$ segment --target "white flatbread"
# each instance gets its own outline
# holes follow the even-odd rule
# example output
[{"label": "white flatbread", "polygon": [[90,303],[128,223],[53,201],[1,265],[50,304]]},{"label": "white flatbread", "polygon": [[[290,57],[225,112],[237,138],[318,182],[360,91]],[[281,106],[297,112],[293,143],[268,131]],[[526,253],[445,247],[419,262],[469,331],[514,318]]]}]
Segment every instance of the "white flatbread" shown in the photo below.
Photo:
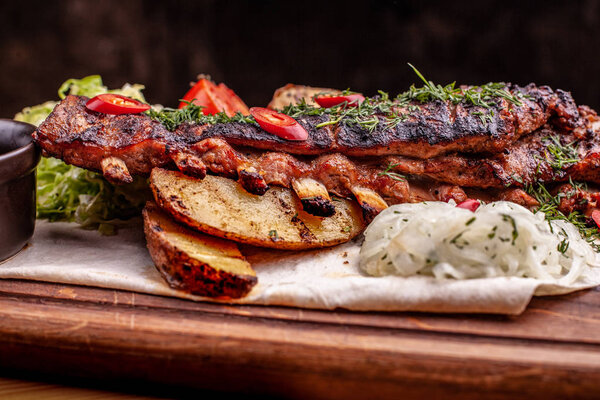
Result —
[{"label": "white flatbread", "polygon": [[[552,295],[568,293],[600,284],[600,270],[593,269],[573,286],[560,286],[533,279],[519,278],[495,278],[458,281],[454,280],[437,281],[428,277],[368,277],[360,273],[358,267],[359,244],[352,242],[334,248],[307,252],[291,252],[246,248],[242,249],[257,272],[259,282],[246,298],[230,302],[236,303],[291,306],[321,309],[341,308],[364,311],[407,311],[464,312],[518,314],[524,310],[533,295]],[[29,246],[12,258],[0,264],[0,278],[24,279],[110,288],[197,300],[213,300],[191,295],[171,289],[156,270],[146,248],[141,220],[137,219],[123,225],[116,236],[103,236],[95,231],[82,230],[75,224],[38,221],[34,237]]]}]

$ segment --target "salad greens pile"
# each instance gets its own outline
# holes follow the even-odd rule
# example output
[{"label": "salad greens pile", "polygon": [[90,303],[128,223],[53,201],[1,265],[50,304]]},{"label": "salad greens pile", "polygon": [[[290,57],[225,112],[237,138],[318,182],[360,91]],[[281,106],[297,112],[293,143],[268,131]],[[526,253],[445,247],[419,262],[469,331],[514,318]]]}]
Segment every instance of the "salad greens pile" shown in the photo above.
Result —
[{"label": "salad greens pile", "polygon": [[[136,177],[133,183],[126,185],[114,185],[105,180],[102,175],[69,165],[55,158],[42,158],[37,169],[37,217],[41,219],[75,222],[88,229],[97,229],[104,234],[114,234],[117,222],[138,215],[146,202],[151,197],[146,178]],[[145,86],[137,84],[125,84],[121,89],[111,90],[104,86],[100,75],[94,75],[79,79],[70,79],[63,83],[57,92],[61,100],[69,94],[82,95],[89,97],[104,93],[115,93],[145,101],[142,91]],[[51,112],[59,101],[49,101],[42,104],[25,108],[13,118],[25,122],[38,126]]]}]

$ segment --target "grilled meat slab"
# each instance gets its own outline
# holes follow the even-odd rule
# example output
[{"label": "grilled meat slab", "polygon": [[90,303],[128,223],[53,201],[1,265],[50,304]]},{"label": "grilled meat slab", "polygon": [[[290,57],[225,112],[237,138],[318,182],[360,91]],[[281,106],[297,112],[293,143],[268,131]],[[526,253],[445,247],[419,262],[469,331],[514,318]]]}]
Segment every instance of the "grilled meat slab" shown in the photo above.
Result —
[{"label": "grilled meat slab", "polygon": [[[499,104],[490,108],[439,101],[400,107],[395,111],[408,117],[393,128],[386,127],[385,115],[374,116],[382,121],[372,133],[356,123],[342,123],[316,128],[320,123],[328,121],[328,116],[304,116],[297,119],[309,132],[309,140],[302,142],[288,141],[267,133],[254,124],[235,123],[208,125],[183,124],[173,133],[145,115],[106,115],[85,109],[86,97],[67,96],[40,127],[34,136],[48,153],[59,157],[71,147],[86,147],[117,152],[126,148],[131,161],[123,158],[131,173],[147,173],[155,165],[147,166],[139,163],[143,159],[151,164],[163,163],[162,159],[154,160],[156,148],[144,157],[131,152],[130,146],[149,146],[143,141],[152,140],[172,153],[183,150],[204,139],[219,137],[231,144],[301,155],[311,155],[337,152],[350,156],[389,155],[402,155],[420,158],[426,158],[457,151],[468,153],[497,153],[523,135],[534,131],[548,122],[567,130],[574,129],[580,122],[577,107],[568,93],[559,90],[555,92],[546,86],[538,87],[531,85],[524,88],[512,87],[511,91],[525,94],[520,107],[501,98]],[[88,166],[98,170],[98,164]]]},{"label": "grilled meat slab", "polygon": [[[527,177],[531,174],[531,162],[516,162],[534,148],[543,148],[542,139],[548,130],[568,137],[579,135],[588,121],[582,117],[568,93],[530,85],[524,88],[510,87],[526,94],[521,107],[503,100],[491,109],[439,101],[408,106],[406,119],[393,128],[385,129],[385,120],[372,133],[356,124],[340,123],[317,128],[318,124],[328,121],[328,116],[302,116],[297,119],[310,133],[306,142],[289,142],[263,131],[257,125],[240,123],[201,125],[185,123],[172,132],[146,115],[108,115],[86,110],[86,97],[67,96],[33,135],[45,154],[84,168],[100,171],[112,182],[130,182],[132,174],[147,174],[155,167],[175,166],[186,174],[202,177],[208,172],[235,178],[251,193],[263,194],[270,184],[292,187],[302,199],[305,209],[316,215],[326,216],[332,213],[329,193],[344,197],[356,197],[369,219],[390,204],[433,199],[466,198],[464,191],[455,185],[478,187],[504,187],[515,183],[514,176]],[[569,170],[550,173],[548,179],[565,180],[569,178]],[[581,146],[595,146],[594,138],[581,139]],[[571,168],[581,174],[588,173],[589,167]],[[429,190],[418,189],[423,178]],[[598,181],[595,169],[590,180]],[[397,174],[410,174],[408,179]],[[487,118],[480,118],[485,111]]]},{"label": "grilled meat slab", "polygon": [[[394,165],[393,171],[403,174],[425,176],[441,181],[467,187],[490,188],[499,188],[513,186],[522,186],[538,182],[543,183],[563,182],[570,179],[587,182],[600,183],[600,119],[596,112],[585,106],[580,106],[580,113],[584,122],[578,129],[565,132],[558,131],[555,127],[547,125],[507,147],[503,152],[487,157],[475,157],[462,154],[447,155],[424,160],[394,156],[388,158],[389,162]],[[580,160],[576,162],[566,162],[569,158]],[[561,154],[552,154],[557,151],[563,155],[561,164]]]}]

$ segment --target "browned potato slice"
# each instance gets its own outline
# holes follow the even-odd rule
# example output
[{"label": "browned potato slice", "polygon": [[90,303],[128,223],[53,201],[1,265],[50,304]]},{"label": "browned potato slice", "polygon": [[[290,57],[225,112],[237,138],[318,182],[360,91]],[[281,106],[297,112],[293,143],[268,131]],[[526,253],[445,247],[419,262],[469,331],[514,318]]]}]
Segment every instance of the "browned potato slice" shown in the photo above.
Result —
[{"label": "browned potato slice", "polygon": [[276,90],[272,99],[268,106],[269,108],[278,109],[282,109],[290,104],[295,105],[299,104],[302,99],[304,99],[308,105],[319,106],[313,99],[314,96],[320,93],[330,93],[332,94],[341,93],[339,90],[333,89],[314,87],[300,85],[289,84]]},{"label": "browned potato slice", "polygon": [[303,249],[327,247],[348,241],[360,233],[364,226],[360,207],[355,203],[345,200],[333,201],[335,208],[335,215],[326,218],[316,217],[305,212],[299,199],[292,190],[279,187],[272,187],[262,196],[250,195],[235,181],[223,177],[207,176],[202,181],[184,175],[179,172],[156,168],[152,171],[150,182],[157,204],[179,221],[197,230],[216,236],[256,246],[283,249]]},{"label": "browned potato slice", "polygon": [[144,220],[144,226],[149,252],[157,268],[170,286],[198,295],[212,297],[224,297],[237,298],[245,296],[257,282],[256,274],[240,252],[235,243],[193,231],[176,223],[166,214],[157,207],[155,203],[148,202],[143,212]]}]

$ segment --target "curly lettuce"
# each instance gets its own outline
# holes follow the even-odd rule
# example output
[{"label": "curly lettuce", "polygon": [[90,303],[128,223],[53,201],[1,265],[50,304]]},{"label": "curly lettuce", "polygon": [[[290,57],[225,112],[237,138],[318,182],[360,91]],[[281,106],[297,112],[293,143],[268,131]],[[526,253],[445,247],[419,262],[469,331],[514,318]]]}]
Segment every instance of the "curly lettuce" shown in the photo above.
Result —
[{"label": "curly lettuce", "polygon": [[[75,222],[88,229],[97,229],[104,234],[114,234],[117,222],[139,215],[146,201],[151,197],[146,179],[137,177],[132,184],[124,185],[114,185],[105,180],[102,175],[69,165],[55,158],[42,158],[37,169],[37,218],[52,221],[64,221]],[[137,84],[126,84],[120,89],[110,90],[104,86],[100,75],[93,75],[80,79],[69,79],[61,85],[58,92],[59,98],[63,99],[69,94],[91,97],[103,93],[116,93],[145,101],[142,91],[145,86]],[[51,113],[58,101],[49,101],[42,104],[25,108],[13,118],[25,122],[38,126]]]}]

